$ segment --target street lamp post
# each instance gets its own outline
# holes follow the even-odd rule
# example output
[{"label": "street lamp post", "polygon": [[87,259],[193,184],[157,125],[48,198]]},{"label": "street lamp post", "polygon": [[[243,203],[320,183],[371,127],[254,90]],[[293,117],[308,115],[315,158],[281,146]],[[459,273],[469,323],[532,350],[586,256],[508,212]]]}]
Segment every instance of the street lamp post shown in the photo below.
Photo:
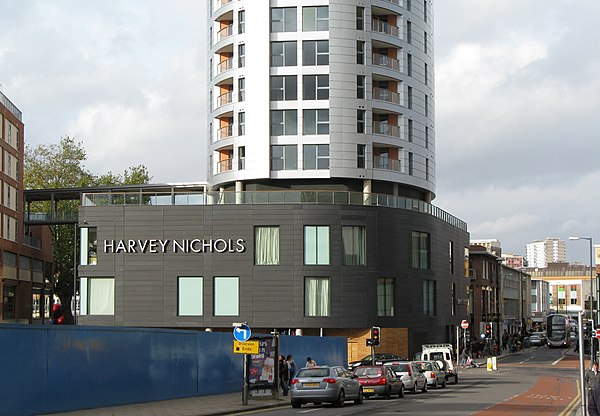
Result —
[{"label": "street lamp post", "polygon": [[[596,327],[596,323],[594,319],[593,312],[594,299],[593,284],[593,244],[592,237],[569,237],[570,240],[588,240],[590,249],[590,319],[592,323],[592,334],[595,327]],[[596,360],[594,352],[594,339],[590,337],[590,359],[593,364]],[[580,325],[579,329],[580,333],[584,330]],[[580,345],[580,349],[582,349],[583,345]],[[583,403],[583,396],[582,401]]]},{"label": "street lamp post", "polygon": [[589,240],[590,256],[590,319],[596,324],[592,325],[595,327],[597,322],[595,322],[593,314],[594,297],[593,286],[593,242],[592,237],[581,237],[575,236],[577,237],[569,237],[569,240]]}]

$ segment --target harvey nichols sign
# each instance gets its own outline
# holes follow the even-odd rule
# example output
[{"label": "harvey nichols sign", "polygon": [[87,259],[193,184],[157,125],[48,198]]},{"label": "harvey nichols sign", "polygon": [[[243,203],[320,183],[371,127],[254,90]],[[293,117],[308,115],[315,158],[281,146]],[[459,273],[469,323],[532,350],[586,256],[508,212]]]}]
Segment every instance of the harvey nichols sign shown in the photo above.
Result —
[{"label": "harvey nichols sign", "polygon": [[104,253],[112,254],[123,253],[165,253],[169,252],[176,253],[242,253],[246,250],[244,239],[184,239],[180,240],[158,239],[154,239],[136,240],[130,239],[128,240],[104,240],[103,245],[103,249]]}]

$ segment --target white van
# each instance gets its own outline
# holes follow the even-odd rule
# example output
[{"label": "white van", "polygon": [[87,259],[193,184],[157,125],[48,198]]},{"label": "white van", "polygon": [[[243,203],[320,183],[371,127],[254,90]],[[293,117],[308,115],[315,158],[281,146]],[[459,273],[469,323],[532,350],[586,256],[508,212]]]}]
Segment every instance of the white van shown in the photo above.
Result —
[{"label": "white van", "polygon": [[453,348],[452,344],[447,343],[445,344],[426,344],[422,345],[421,359],[431,361],[439,361],[443,363],[444,371],[446,371],[446,381],[453,380],[453,384],[458,384],[458,371],[455,359],[454,360]]}]

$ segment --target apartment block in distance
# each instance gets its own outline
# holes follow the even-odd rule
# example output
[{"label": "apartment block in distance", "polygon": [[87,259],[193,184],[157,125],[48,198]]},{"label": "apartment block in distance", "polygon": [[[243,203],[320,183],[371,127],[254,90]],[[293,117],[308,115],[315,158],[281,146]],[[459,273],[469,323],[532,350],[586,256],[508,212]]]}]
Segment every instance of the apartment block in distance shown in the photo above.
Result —
[{"label": "apartment block in distance", "polygon": [[37,231],[30,231],[23,223],[23,204],[24,128],[21,111],[0,91],[0,147],[2,151],[2,158],[0,176],[1,191],[0,202],[1,223],[0,244],[0,294],[0,322],[41,323],[49,320],[52,297],[52,287],[50,283],[52,266],[52,245],[48,227],[36,227]]},{"label": "apartment block in distance", "polygon": [[543,240],[535,240],[534,242],[526,244],[526,258],[528,267],[536,267],[543,268],[547,267],[549,263],[566,263],[566,253],[565,242],[557,238],[547,238]]},{"label": "apartment block in distance", "polygon": [[79,267],[83,308],[78,323],[94,325],[130,325],[176,327],[230,331],[233,322],[246,322],[256,332],[273,330],[304,335],[335,335],[348,337],[350,360],[371,353],[365,344],[373,325],[382,327],[380,352],[395,352],[409,357],[428,342],[455,342],[456,327],[467,317],[469,236],[464,222],[432,204],[436,185],[433,26],[433,1],[335,0],[209,1],[208,14],[209,40],[208,51],[207,184],[202,187],[181,184],[133,195],[93,192],[84,194],[78,223],[94,257],[82,256],[88,263]]}]

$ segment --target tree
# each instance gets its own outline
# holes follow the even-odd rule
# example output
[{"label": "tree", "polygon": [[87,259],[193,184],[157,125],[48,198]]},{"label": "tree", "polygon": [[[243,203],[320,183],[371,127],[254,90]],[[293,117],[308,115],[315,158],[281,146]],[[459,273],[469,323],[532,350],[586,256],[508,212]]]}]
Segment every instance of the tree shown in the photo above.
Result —
[{"label": "tree", "polygon": [[[77,142],[69,136],[63,136],[57,144],[39,145],[33,148],[26,145],[24,167],[24,184],[26,189],[41,189],[74,188],[93,186],[137,185],[150,183],[151,177],[147,169],[144,165],[133,166],[125,170],[122,175],[109,172],[97,177],[84,167],[84,163],[88,158],[81,142]],[[74,255],[76,251],[74,248],[76,227],[72,225],[50,225],[52,235],[54,260],[53,269],[53,286],[54,292],[59,298],[62,305],[70,305],[74,291],[73,284],[74,267],[76,267]],[[56,201],[56,208],[61,212],[77,215],[80,201],[69,201]],[[51,208],[49,202],[32,204],[32,211],[50,213]],[[73,323],[70,307],[64,307],[66,323]]]}]

